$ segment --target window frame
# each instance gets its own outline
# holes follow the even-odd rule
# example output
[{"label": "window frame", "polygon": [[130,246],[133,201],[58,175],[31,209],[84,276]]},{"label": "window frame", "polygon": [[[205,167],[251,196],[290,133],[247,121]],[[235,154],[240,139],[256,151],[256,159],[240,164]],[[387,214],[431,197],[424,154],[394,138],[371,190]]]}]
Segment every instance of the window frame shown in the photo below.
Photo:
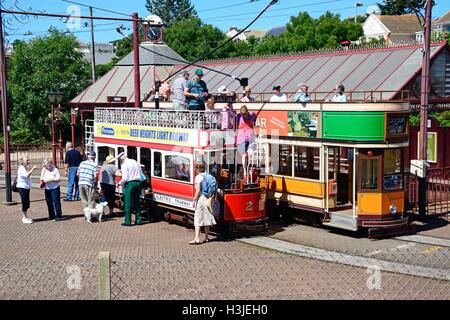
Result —
[{"label": "window frame", "polygon": [[[383,179],[383,165],[384,167],[383,159],[384,161],[383,156],[384,152],[380,155],[375,155],[369,156],[365,154],[360,152],[359,154],[358,165],[358,192],[361,193],[381,193],[382,191]],[[363,189],[362,186],[362,163],[366,160],[378,160],[380,165],[378,166],[377,171],[377,189]]]}]

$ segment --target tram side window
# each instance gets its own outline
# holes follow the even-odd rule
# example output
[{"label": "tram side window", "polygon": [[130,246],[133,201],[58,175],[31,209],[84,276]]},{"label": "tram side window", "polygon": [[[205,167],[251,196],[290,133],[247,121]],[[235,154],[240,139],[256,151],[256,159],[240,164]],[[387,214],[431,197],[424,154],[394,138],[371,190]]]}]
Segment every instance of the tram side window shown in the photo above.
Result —
[{"label": "tram side window", "polygon": [[[125,152],[125,148],[123,147],[118,147],[118,155],[123,152]],[[118,169],[121,169],[121,164],[119,160],[118,163]]]},{"label": "tram side window", "polygon": [[139,160],[137,158],[137,147],[132,146],[128,146],[127,149],[127,158],[137,160],[135,161]]},{"label": "tram side window", "polygon": [[151,168],[151,150],[147,148],[141,148],[140,157],[140,164],[143,165],[144,165],[145,169],[143,169],[147,172],[150,172]]},{"label": "tram side window", "polygon": [[366,159],[361,159],[361,190],[372,191],[377,191],[379,188],[378,183],[378,176],[380,161],[380,159],[374,158],[370,158]]},{"label": "tram side window", "polygon": [[191,172],[190,164],[190,159],[181,156],[175,155],[166,155],[164,160],[165,170],[165,178],[173,179],[183,181],[190,181],[190,170]]},{"label": "tram side window", "polygon": [[162,177],[162,156],[160,152],[154,152],[154,156],[153,171],[153,176],[158,177]]},{"label": "tram side window", "polygon": [[288,176],[292,176],[292,145],[271,145],[271,170],[274,174]]},{"label": "tram side window", "polygon": [[320,159],[320,148],[309,147],[301,146],[295,146],[294,149],[294,167],[295,171],[294,173],[295,177],[311,179],[319,180],[320,167],[319,165]]},{"label": "tram side window", "polygon": [[383,187],[386,191],[402,189],[403,187],[402,162],[403,164],[401,150],[399,149],[387,149],[384,151],[383,166]]},{"label": "tram side window", "polygon": [[115,154],[114,148],[104,146],[97,148],[97,154],[98,164],[101,165],[102,165],[108,155],[112,155],[115,156],[114,152]]}]

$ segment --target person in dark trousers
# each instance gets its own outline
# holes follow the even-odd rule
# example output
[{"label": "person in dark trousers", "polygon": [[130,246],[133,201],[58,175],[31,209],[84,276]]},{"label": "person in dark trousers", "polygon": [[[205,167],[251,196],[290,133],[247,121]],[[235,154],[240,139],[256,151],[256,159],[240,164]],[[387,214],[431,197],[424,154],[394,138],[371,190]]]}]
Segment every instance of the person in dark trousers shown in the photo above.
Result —
[{"label": "person in dark trousers", "polygon": [[19,166],[17,176],[17,188],[20,195],[21,200],[23,217],[22,218],[22,223],[29,224],[33,223],[32,219],[28,217],[27,213],[30,206],[30,198],[31,180],[31,176],[32,172],[37,168],[34,165],[30,170],[29,167],[30,161],[28,156],[22,156],[22,164]]},{"label": "person in dark trousers", "polygon": [[45,188],[45,197],[48,209],[49,220],[60,221],[62,217],[62,213],[60,199],[60,177],[59,170],[54,166],[52,161],[47,158],[44,162],[44,166],[41,172],[41,179],[40,177],[41,184],[41,188]]},{"label": "person in dark trousers", "polygon": [[[68,182],[67,195],[64,201],[78,201],[80,200],[79,195],[79,189],[77,173],[79,165],[82,161],[82,155],[78,150],[74,148],[71,142],[67,142],[65,148],[69,150],[66,152],[65,161],[65,176],[68,177]],[[72,199],[72,193],[74,194]]]},{"label": "person in dark trousers", "polygon": [[114,164],[116,158],[112,155],[108,155],[101,168],[100,175],[100,183],[102,194],[102,202],[107,201],[109,209],[109,213],[112,217],[115,204],[115,181],[116,173],[118,169]]}]

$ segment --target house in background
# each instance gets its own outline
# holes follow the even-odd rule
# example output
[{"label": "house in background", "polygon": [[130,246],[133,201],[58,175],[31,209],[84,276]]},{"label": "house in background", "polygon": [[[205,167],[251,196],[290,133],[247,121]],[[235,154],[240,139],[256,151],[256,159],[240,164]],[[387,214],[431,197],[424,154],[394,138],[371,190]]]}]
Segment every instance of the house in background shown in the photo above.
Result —
[{"label": "house in background", "polygon": [[[252,35],[258,39],[262,38],[267,34],[267,30],[246,30],[235,38],[235,40],[247,41]],[[230,27],[230,31],[226,32],[226,36],[229,38],[234,37],[239,31],[237,27]]]},{"label": "house in background", "polygon": [[[112,61],[115,56],[115,48],[113,44],[109,43],[95,43],[95,59],[96,65],[106,64]],[[77,39],[80,47],[79,50],[83,55],[86,60],[91,64],[92,58],[90,44],[87,44],[81,40]]]},{"label": "house in background", "polygon": [[[441,17],[437,19],[432,22],[432,39],[435,38],[439,37],[446,33],[450,33],[450,10],[449,10]],[[421,30],[416,33],[416,41],[418,42],[422,42],[423,36],[423,31]]]},{"label": "house in background", "polygon": [[422,31],[422,26],[417,17],[413,14],[409,14],[397,16],[385,15],[370,14],[366,21],[364,22],[363,27],[364,35],[368,41],[375,39],[384,39],[387,44],[392,43],[410,42],[416,39],[416,33]]}]

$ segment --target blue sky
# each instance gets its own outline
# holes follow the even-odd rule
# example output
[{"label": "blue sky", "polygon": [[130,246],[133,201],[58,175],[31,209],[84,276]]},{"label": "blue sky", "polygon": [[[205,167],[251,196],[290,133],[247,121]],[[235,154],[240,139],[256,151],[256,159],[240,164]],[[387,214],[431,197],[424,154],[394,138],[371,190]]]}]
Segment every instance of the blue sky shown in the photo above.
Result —
[{"label": "blue sky", "polygon": [[[226,32],[232,25],[243,29],[271,0],[226,0],[222,1],[210,0],[191,0],[197,11],[200,18],[205,22],[213,25]],[[251,28],[256,29],[269,29],[273,27],[284,25],[289,22],[290,16],[296,15],[302,11],[307,11],[314,17],[318,17],[328,10],[334,13],[338,13],[343,17],[355,16],[355,0],[280,0],[278,4],[271,7]],[[16,39],[29,39],[37,35],[41,36],[46,34],[50,26],[66,30],[68,25],[57,18],[42,17],[38,18],[31,17],[25,24],[15,22],[11,24],[11,15],[3,15],[8,35],[7,39],[12,42]],[[81,15],[88,15],[88,8],[76,5],[59,0],[18,0],[19,7],[25,10],[32,9],[36,11],[44,10],[49,13],[75,13],[80,10]],[[76,2],[126,14],[137,12],[141,18],[149,14],[145,7],[145,0],[72,0]],[[107,42],[121,37],[115,30],[122,22],[96,21],[95,42]],[[85,21],[71,23],[69,26],[77,37],[86,42],[90,42],[89,27],[83,25]],[[436,5],[433,9],[433,18],[442,16],[450,7],[450,0],[436,0]],[[363,13],[372,5],[376,4],[377,0],[359,0],[364,5],[358,8],[358,13]],[[112,17],[124,17],[118,14],[94,9],[94,15]],[[6,8],[13,6],[14,0],[6,0]],[[123,22],[124,27],[131,27],[131,23]]]}]

